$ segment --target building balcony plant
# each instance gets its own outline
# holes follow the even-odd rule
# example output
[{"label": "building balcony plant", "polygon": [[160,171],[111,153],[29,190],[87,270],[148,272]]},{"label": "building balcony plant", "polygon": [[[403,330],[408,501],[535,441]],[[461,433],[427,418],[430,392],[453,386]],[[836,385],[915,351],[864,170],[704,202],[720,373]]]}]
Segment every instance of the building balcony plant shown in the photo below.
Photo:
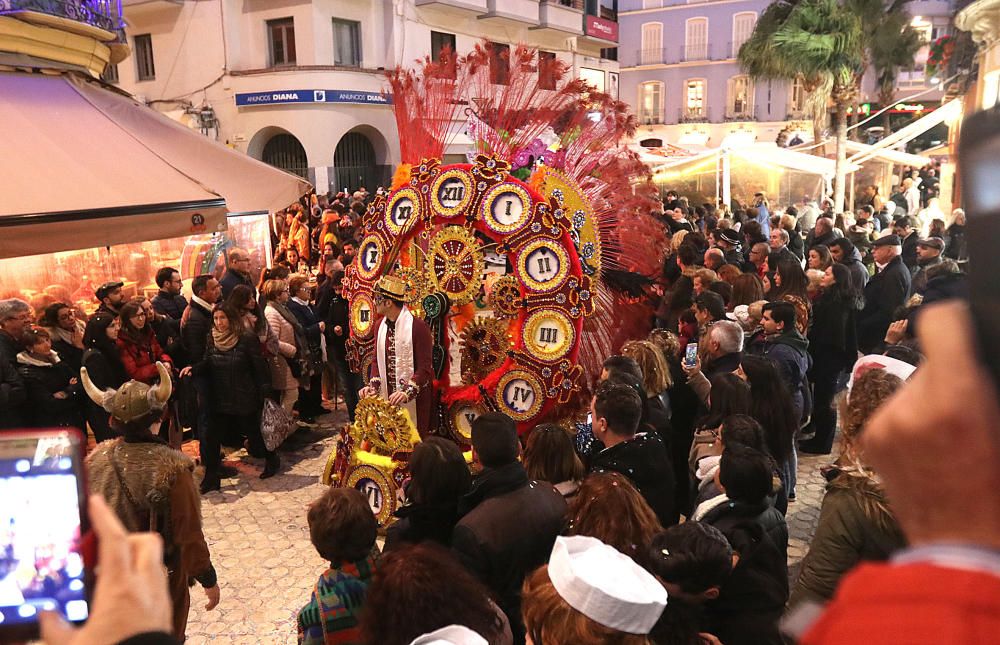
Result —
[{"label": "building balcony plant", "polygon": [[116,33],[124,27],[121,8],[119,0],[0,0],[0,14],[15,14],[21,12],[34,12],[78,22],[111,32]]}]

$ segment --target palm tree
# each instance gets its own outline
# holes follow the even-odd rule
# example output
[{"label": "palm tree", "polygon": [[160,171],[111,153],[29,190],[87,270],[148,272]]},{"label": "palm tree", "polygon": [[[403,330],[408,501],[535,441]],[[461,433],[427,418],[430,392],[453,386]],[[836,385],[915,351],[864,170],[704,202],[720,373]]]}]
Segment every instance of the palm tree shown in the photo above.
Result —
[{"label": "palm tree", "polygon": [[[900,69],[912,65],[916,54],[925,43],[920,33],[912,27],[909,14],[901,7],[896,9],[891,6],[886,12],[880,15],[869,41],[868,52],[870,63],[875,75],[880,106],[886,107],[893,102],[897,78]],[[887,110],[882,116],[885,135],[891,133],[890,114]]]},{"label": "palm tree", "polygon": [[864,45],[865,33],[860,15],[835,0],[800,0],[794,3],[783,0],[762,15],[761,22],[768,18],[759,34],[757,29],[740,51],[740,60],[749,75],[761,78],[793,79],[799,76],[824,93],[829,88],[836,142],[834,209],[839,212],[844,208],[847,125],[847,109],[857,95],[860,78],[864,69]]}]

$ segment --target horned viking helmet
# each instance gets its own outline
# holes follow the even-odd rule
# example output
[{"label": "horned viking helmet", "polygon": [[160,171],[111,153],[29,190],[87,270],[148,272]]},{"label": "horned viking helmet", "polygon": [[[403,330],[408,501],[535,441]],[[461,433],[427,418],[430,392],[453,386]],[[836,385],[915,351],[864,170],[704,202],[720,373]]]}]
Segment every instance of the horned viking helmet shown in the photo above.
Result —
[{"label": "horned viking helmet", "polygon": [[131,379],[116,390],[108,388],[103,391],[93,383],[85,367],[81,367],[81,381],[88,396],[116,419],[124,423],[128,423],[165,407],[171,395],[172,386],[169,368],[162,362],[156,362],[160,382],[152,386]]}]

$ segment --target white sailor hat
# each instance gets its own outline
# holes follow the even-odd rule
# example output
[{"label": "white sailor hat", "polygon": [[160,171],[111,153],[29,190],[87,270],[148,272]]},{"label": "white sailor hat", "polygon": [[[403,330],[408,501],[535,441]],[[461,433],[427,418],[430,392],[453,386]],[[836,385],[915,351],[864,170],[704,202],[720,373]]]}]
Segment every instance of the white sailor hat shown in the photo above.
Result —
[{"label": "white sailor hat", "polygon": [[597,623],[622,632],[647,635],[659,619],[667,603],[667,592],[655,577],[635,563],[632,559],[595,538],[584,536],[557,537],[548,565],[548,574],[557,592],[572,607]]},{"label": "white sailor hat", "polygon": [[488,641],[476,632],[462,625],[450,625],[421,636],[412,641],[410,645],[488,645]]}]

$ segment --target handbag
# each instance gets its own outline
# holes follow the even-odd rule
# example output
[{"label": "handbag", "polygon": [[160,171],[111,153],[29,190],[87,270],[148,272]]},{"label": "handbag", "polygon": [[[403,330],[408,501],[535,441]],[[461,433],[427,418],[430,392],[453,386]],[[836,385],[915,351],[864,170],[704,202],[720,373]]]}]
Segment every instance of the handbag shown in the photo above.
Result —
[{"label": "handbag", "polygon": [[291,414],[272,399],[265,398],[261,418],[261,434],[267,451],[274,451],[295,431],[296,425]]}]

